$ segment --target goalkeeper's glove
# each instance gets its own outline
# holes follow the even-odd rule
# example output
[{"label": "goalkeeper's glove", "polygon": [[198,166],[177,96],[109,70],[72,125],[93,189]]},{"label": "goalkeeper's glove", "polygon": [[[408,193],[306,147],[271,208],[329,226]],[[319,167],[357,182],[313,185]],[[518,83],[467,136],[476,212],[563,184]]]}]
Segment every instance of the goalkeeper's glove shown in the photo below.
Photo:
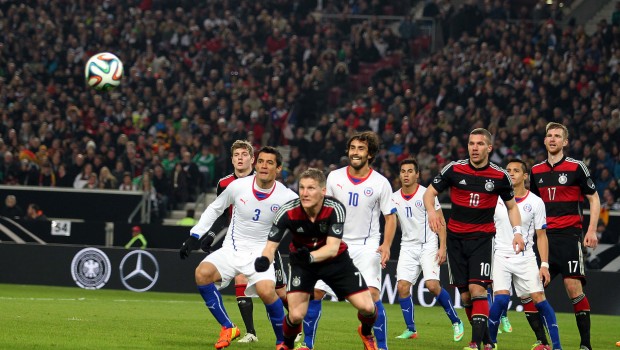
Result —
[{"label": "goalkeeper's glove", "polygon": [[300,264],[310,264],[314,262],[314,259],[309,250],[306,246],[303,246],[299,248],[298,247],[296,252],[292,253],[290,253],[290,259]]},{"label": "goalkeeper's glove", "polygon": [[182,259],[184,259],[188,257],[191,251],[196,249],[199,245],[198,239],[194,236],[190,236],[183,244],[179,251],[181,260]]},{"label": "goalkeeper's glove", "polygon": [[211,231],[209,231],[203,238],[201,242],[201,250],[207,253],[207,254],[211,252],[211,245],[213,244],[215,237],[215,233]]},{"label": "goalkeeper's glove", "polygon": [[254,265],[257,272],[263,272],[267,271],[270,265],[269,259],[267,257],[263,256],[256,258]]}]

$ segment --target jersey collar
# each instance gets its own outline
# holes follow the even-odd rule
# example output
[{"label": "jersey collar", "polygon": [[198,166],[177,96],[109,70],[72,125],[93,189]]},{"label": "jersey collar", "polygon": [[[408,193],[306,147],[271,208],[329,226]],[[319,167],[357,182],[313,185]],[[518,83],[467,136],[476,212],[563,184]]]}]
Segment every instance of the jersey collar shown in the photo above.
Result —
[{"label": "jersey collar", "polygon": [[418,185],[413,193],[409,195],[404,194],[403,190],[402,192],[402,187],[400,190],[401,195],[404,200],[408,201],[413,198],[419,189],[420,187],[419,183]]},{"label": "jersey collar", "polygon": [[358,185],[362,183],[368,179],[371,174],[372,174],[373,170],[372,168],[369,168],[369,171],[367,175],[363,178],[355,177],[351,176],[348,170],[349,170],[350,166],[347,166],[346,171],[347,176],[350,182],[355,185]]},{"label": "jersey collar", "polygon": [[517,196],[514,197],[516,202],[519,203],[523,201],[527,198],[530,193],[530,192],[528,189],[525,195],[526,196],[521,197],[517,197]]},{"label": "jersey collar", "polygon": [[256,199],[260,201],[264,200],[270,197],[270,196],[274,191],[276,187],[278,181],[274,181],[274,184],[270,191],[267,193],[256,190],[255,186],[256,184],[256,177],[254,177],[252,181],[253,181],[252,186],[253,193]]},{"label": "jersey collar", "polygon": [[480,168],[477,168],[473,166],[470,159],[467,159],[467,162],[470,168],[475,171],[481,171],[485,170],[489,167],[491,163],[490,160],[488,161],[486,165]]},{"label": "jersey collar", "polygon": [[559,161],[552,165],[549,161],[548,157],[546,160],[547,165],[552,169],[558,166],[564,162],[566,158],[566,155],[563,155],[563,156]]}]

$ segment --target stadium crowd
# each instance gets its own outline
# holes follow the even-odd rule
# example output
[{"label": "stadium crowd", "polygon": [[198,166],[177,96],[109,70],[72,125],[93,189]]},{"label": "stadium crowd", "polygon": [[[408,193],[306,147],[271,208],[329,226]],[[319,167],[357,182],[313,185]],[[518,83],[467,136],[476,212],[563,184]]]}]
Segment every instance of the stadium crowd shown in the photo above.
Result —
[{"label": "stadium crowd", "polygon": [[[426,1],[424,15],[436,18],[446,45],[428,56],[418,56],[420,29],[409,17],[399,22],[370,17],[359,21],[348,16],[408,13],[411,9],[409,2],[385,0],[339,2],[329,1],[211,1],[203,3],[141,0],[128,7],[115,0],[85,2],[0,2],[0,113],[2,120],[0,124],[0,182],[7,184],[148,191],[160,218],[178,203],[196,199],[197,194],[212,187],[217,179],[231,172],[229,147],[235,139],[248,139],[255,145],[289,145],[292,151],[282,180],[295,187],[295,176],[310,166],[328,170],[341,165],[346,138],[356,131],[373,130],[380,135],[384,145],[373,165],[398,188],[398,161],[414,155],[422,168],[421,184],[426,185],[449,160],[466,158],[467,133],[475,127],[486,127],[496,136],[491,160],[500,164],[516,155],[531,164],[546,159],[543,138],[545,123],[553,120],[569,126],[571,142],[567,153],[590,166],[605,210],[619,210],[620,144],[620,12],[614,14],[612,23],[601,22],[593,35],[586,35],[583,26],[564,20],[556,8],[540,4],[529,12],[511,8],[510,1],[469,1],[455,9],[448,0]],[[99,93],[84,84],[84,64],[91,55],[102,50],[116,53],[126,65],[122,86],[109,93]],[[394,63],[377,66],[366,86],[357,77],[365,68],[378,62]],[[338,19],[320,20],[316,12],[340,14]],[[343,92],[341,98],[332,99],[335,86]]]}]

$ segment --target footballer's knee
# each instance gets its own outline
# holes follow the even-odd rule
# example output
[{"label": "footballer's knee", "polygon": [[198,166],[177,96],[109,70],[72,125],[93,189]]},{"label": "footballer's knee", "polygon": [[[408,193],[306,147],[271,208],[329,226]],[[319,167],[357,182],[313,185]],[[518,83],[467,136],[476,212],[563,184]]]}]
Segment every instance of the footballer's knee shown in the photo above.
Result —
[{"label": "footballer's knee", "polygon": [[216,281],[215,275],[217,271],[213,265],[208,263],[202,263],[198,265],[195,271],[195,280],[197,285],[204,285],[212,283]]},{"label": "footballer's knee", "polygon": [[572,299],[583,294],[583,288],[582,283],[580,279],[570,278],[565,278],[564,281],[565,288],[570,299],[571,298]]},{"label": "footballer's knee", "polygon": [[314,289],[313,298],[315,300],[322,300],[326,294],[326,292],[322,290],[318,289]]},{"label": "footballer's knee", "polygon": [[426,288],[436,296],[438,296],[441,292],[441,286],[438,280],[427,280],[425,283]]},{"label": "footballer's knee", "polygon": [[410,296],[410,292],[411,286],[412,284],[407,281],[401,280],[399,280],[397,284],[397,288],[398,292],[400,298],[405,298],[409,296]]},{"label": "footballer's knee", "polygon": [[545,296],[543,292],[534,292],[536,293],[531,293],[530,296],[535,305],[536,304],[537,304],[544,301],[545,300]]},{"label": "footballer's knee", "polygon": [[380,292],[377,288],[371,287],[370,286],[369,290],[371,294],[373,302],[376,302],[381,300],[380,297]]},{"label": "footballer's knee", "polygon": [[279,298],[275,291],[275,282],[267,280],[263,280],[256,283],[255,285],[256,291],[261,300],[267,305],[272,304]]}]

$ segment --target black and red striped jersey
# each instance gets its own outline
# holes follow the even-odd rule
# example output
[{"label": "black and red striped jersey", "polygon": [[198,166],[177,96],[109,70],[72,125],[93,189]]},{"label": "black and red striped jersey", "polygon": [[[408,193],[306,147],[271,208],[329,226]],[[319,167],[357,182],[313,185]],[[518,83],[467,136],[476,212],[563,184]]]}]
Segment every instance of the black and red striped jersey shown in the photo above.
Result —
[{"label": "black and red striped jersey", "polygon": [[449,188],[452,206],[451,215],[447,227],[448,234],[469,239],[477,238],[486,235],[494,235],[496,231],[493,218],[499,195],[506,202],[514,197],[514,192],[511,180],[505,170],[492,162],[481,168],[475,168],[467,159],[449,163],[433,180],[433,186],[439,193]]},{"label": "black and red striped jersey", "polygon": [[589,171],[583,162],[565,156],[553,166],[547,160],[532,167],[530,177],[530,191],[541,197],[545,204],[547,219],[547,234],[559,233],[570,234],[578,236],[582,234],[582,203],[585,195],[591,195],[597,192]]},{"label": "black and red striped jersey", "polygon": [[[314,222],[311,221],[302,206],[299,198],[290,201],[284,204],[276,214],[272,228],[268,238],[271,241],[280,242],[288,229],[292,235],[291,242],[289,246],[290,252],[294,253],[303,246],[307,247],[310,251],[314,251],[325,245],[329,236],[342,239],[345,219],[345,208],[343,204],[334,198],[325,196],[322,207]],[[337,256],[348,250],[345,242],[341,240]]]}]

